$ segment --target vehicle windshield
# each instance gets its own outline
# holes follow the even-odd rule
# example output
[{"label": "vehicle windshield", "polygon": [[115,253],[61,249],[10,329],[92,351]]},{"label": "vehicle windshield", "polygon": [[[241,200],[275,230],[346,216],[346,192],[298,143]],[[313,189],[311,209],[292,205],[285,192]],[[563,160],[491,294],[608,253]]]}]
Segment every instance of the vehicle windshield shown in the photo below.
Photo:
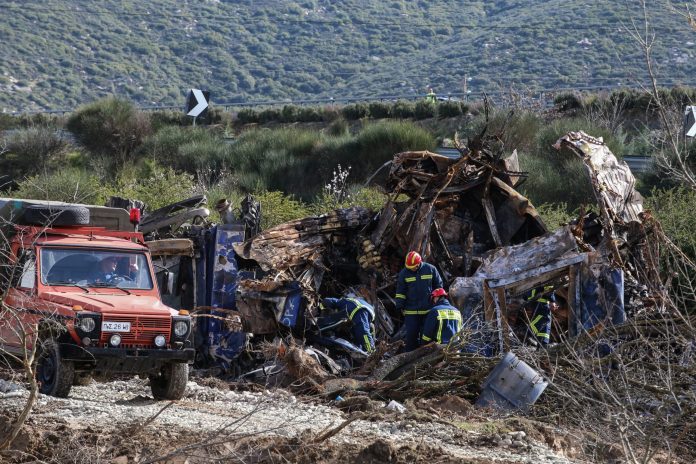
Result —
[{"label": "vehicle windshield", "polygon": [[148,290],[153,288],[153,282],[145,253],[118,251],[120,250],[82,250],[74,248],[59,248],[47,247],[41,249],[41,280],[44,285],[58,285],[90,287],[111,287],[125,289],[139,289]]}]

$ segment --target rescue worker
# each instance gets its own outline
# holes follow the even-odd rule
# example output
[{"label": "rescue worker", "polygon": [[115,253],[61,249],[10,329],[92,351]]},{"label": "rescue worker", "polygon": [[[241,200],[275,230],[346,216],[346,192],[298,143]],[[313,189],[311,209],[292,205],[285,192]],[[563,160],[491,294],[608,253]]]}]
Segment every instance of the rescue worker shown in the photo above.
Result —
[{"label": "rescue worker", "polygon": [[351,331],[354,344],[358,346],[368,353],[372,353],[375,349],[375,343],[372,331],[372,324],[375,319],[375,312],[373,307],[368,302],[361,298],[355,297],[344,297],[342,298],[323,298],[321,306],[322,309],[330,309],[337,310],[337,312],[325,318],[322,324],[322,330],[337,326],[343,323],[346,319],[352,323]]},{"label": "rescue worker", "polygon": [[410,351],[418,347],[421,332],[425,316],[429,313],[431,292],[435,289],[444,287],[439,273],[433,265],[423,262],[421,257],[416,251],[412,251],[407,254],[405,261],[405,268],[401,270],[398,276],[395,300],[397,309],[403,311],[406,334],[406,340],[405,351]]},{"label": "rescue worker", "polygon": [[421,338],[421,344],[426,344],[433,341],[439,344],[447,344],[456,333],[458,333],[462,325],[462,319],[461,312],[449,302],[447,292],[442,288],[436,288],[431,294],[431,300],[433,307],[429,310],[424,323]]},{"label": "rescue worker", "polygon": [[431,87],[428,88],[428,92],[426,95],[425,100],[428,102],[432,103],[436,103],[437,101],[437,96]]},{"label": "rescue worker", "polygon": [[527,298],[527,304],[532,305],[533,311],[532,317],[529,323],[529,329],[539,347],[546,348],[550,342],[552,314],[557,308],[555,294],[553,291],[553,286],[546,286],[542,287],[536,287],[529,292]]}]

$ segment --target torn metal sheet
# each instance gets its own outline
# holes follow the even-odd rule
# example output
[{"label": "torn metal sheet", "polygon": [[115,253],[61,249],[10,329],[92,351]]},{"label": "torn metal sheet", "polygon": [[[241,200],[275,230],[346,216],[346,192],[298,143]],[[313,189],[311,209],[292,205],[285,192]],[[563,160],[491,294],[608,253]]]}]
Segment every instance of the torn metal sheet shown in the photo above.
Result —
[{"label": "torn metal sheet", "polygon": [[560,138],[554,146],[558,149],[563,148],[568,148],[581,158],[589,173],[594,191],[601,208],[606,209],[611,220],[626,223],[633,221],[642,222],[640,215],[643,211],[643,200],[641,195],[635,190],[636,180],[626,162],[618,160],[601,138],[594,138],[585,133],[581,132],[571,132]]},{"label": "torn metal sheet", "polygon": [[562,227],[556,231],[533,239],[519,245],[504,247],[494,251],[484,259],[483,263],[476,272],[475,276],[489,279],[493,279],[505,277],[541,267],[569,253],[574,254],[577,250],[577,243],[570,227]]},{"label": "torn metal sheet", "polygon": [[281,271],[296,265],[302,264],[320,257],[327,245],[331,243],[333,234],[354,232],[363,228],[372,219],[372,214],[368,209],[360,207],[336,210],[330,213],[289,222],[269,229],[255,236],[243,243],[235,246],[236,253],[245,259],[255,260],[264,271]]}]

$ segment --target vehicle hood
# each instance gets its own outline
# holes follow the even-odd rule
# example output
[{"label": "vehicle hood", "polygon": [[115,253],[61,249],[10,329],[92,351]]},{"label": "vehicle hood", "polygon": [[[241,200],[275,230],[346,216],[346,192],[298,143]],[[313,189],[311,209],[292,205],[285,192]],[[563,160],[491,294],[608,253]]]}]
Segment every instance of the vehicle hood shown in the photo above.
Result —
[{"label": "vehicle hood", "polygon": [[103,294],[99,293],[81,294],[58,292],[46,292],[41,295],[43,299],[55,303],[69,306],[78,305],[82,306],[84,310],[101,313],[127,313],[147,315],[174,315],[178,312],[163,304],[159,298],[153,296],[118,294]]}]

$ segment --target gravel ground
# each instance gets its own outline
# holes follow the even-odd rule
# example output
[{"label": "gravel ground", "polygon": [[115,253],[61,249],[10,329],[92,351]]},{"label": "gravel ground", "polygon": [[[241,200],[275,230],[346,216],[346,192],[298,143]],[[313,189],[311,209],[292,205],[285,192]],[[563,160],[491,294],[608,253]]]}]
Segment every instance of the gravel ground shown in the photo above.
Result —
[{"label": "gravel ground", "polygon": [[[135,450],[119,462],[146,461],[145,456],[175,450],[198,440],[203,441],[221,437],[239,440],[258,440],[262,438],[293,439],[300,437],[314,437],[345,422],[351,415],[330,404],[323,404],[319,399],[299,398],[282,389],[259,391],[231,391],[189,382],[185,398],[166,407],[167,403],[152,400],[147,380],[136,379],[101,383],[93,381],[88,386],[75,386],[67,400],[40,395],[26,427],[53,429],[62,440],[59,430],[72,431],[98,430],[101,437],[124,430],[146,431],[162,443],[155,451]],[[423,460],[428,450],[436,450],[440,462],[460,460],[467,462],[528,463],[560,463],[580,462],[568,458],[521,430],[501,431],[489,426],[479,427],[454,414],[433,410],[416,417],[408,411],[401,413],[382,408],[377,415],[362,414],[364,418],[355,420],[326,441],[331,447],[364,448],[376,442],[385,443],[397,448],[405,444],[424,447]],[[0,393],[0,403],[5,411],[18,411],[29,393],[22,388]],[[196,450],[183,452],[196,463],[202,447],[198,446]]]}]

